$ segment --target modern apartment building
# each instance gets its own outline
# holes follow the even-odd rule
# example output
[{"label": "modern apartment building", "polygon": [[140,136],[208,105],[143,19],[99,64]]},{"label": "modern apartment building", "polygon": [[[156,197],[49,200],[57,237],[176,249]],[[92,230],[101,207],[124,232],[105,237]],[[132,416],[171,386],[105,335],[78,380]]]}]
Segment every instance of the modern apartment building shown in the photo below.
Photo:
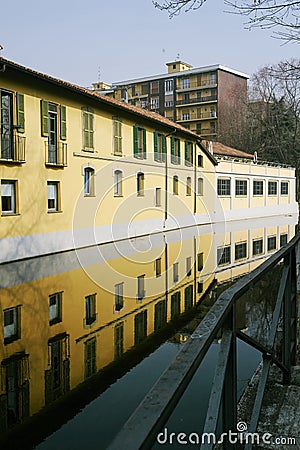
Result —
[{"label": "modern apartment building", "polygon": [[248,75],[221,65],[214,65],[195,68],[181,61],[167,62],[168,72],[164,74],[123,81],[116,82],[109,86],[103,82],[93,83],[93,89],[102,93],[131,104],[160,114],[182,125],[206,139],[217,140],[221,137],[224,130],[244,108],[247,100],[247,83]]}]

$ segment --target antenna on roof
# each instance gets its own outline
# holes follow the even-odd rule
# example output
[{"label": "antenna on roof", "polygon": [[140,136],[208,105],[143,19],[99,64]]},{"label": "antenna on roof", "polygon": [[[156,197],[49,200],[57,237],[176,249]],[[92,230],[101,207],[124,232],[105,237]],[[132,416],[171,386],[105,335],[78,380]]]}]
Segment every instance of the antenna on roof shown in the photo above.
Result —
[{"label": "antenna on roof", "polygon": [[175,61],[179,61],[180,59],[180,53],[177,53],[177,55]]},{"label": "antenna on roof", "polygon": [[0,44],[0,55],[4,47]]},{"label": "antenna on roof", "polygon": [[102,67],[98,66],[98,81],[101,81],[101,68]]}]

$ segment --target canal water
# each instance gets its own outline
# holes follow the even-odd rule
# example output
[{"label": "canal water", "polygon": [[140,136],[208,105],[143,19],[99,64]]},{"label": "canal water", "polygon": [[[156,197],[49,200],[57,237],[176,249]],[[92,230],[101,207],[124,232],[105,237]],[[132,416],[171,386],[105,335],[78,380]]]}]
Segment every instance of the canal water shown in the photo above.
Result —
[{"label": "canal water", "polygon": [[[209,226],[149,236],[1,265],[0,270],[1,341],[0,356],[0,449],[81,449],[90,448],[105,449],[143,398],[188,339],[217,297],[219,293],[233,277],[248,272],[269,257],[267,251],[230,264],[219,264],[220,235]],[[201,433],[205,416],[219,345],[216,340],[166,425],[169,432]],[[239,328],[250,335],[265,339],[276,293],[277,276],[263,281],[244,296],[238,304],[237,319]],[[238,389],[240,395],[260,360],[260,355],[244,343],[238,342]],[[225,236],[240,233],[246,223],[225,231]],[[291,238],[293,223],[288,218],[287,233]],[[259,229],[263,224],[252,224],[253,229]]]}]

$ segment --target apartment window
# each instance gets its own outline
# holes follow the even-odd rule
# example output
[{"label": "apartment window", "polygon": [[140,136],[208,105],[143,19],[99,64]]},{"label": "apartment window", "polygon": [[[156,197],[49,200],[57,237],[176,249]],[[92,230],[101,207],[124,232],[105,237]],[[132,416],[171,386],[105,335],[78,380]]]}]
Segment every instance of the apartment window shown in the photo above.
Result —
[{"label": "apartment window", "polygon": [[289,185],[288,182],[281,182],[281,195],[288,195],[288,192],[289,188],[288,190]]},{"label": "apartment window", "polygon": [[261,180],[254,180],[253,183],[253,195],[262,196],[263,194],[263,181]]},{"label": "apartment window", "polygon": [[198,178],[197,183],[197,195],[202,196],[203,194],[203,185],[204,183],[203,178]]},{"label": "apartment window", "polygon": [[48,192],[48,212],[55,212],[59,211],[59,182],[58,182],[51,181],[47,182]]},{"label": "apartment window", "polygon": [[170,108],[174,106],[174,102],[172,98],[171,100],[166,98],[165,99],[165,108]]},{"label": "apartment window", "polygon": [[218,178],[217,183],[217,192],[219,196],[230,196],[231,194],[231,180],[229,179]]},{"label": "apartment window", "polygon": [[20,314],[21,310],[19,306],[18,306],[16,307],[15,307],[3,310],[4,320],[4,344],[7,344],[11,342],[20,338]]},{"label": "apartment window", "polygon": [[193,143],[188,141],[185,141],[185,165],[190,166],[193,164]]},{"label": "apartment window", "polygon": [[122,323],[117,324],[114,329],[114,357],[115,359],[119,359],[122,355],[124,352],[124,322],[120,322]]},{"label": "apartment window", "polygon": [[263,239],[261,238],[259,239],[257,239],[253,240],[253,256],[259,255],[263,253]]},{"label": "apartment window", "polygon": [[115,285],[115,311],[119,311],[124,307],[123,290],[123,283],[119,283]]},{"label": "apartment window", "polygon": [[50,325],[61,322],[62,320],[62,292],[58,292],[49,296],[49,321]]},{"label": "apartment window", "polygon": [[89,167],[88,167],[84,169],[84,195],[87,196],[93,196],[94,194],[94,184],[95,172],[93,168]]},{"label": "apartment window", "polygon": [[144,196],[144,173],[140,172],[137,175],[137,195],[140,196]]},{"label": "apartment window", "polygon": [[25,138],[22,138],[18,135],[14,135],[14,120],[15,114],[17,119],[18,133],[23,133],[25,129],[24,95],[16,92],[16,115],[14,110],[14,98],[13,93],[2,90],[0,90],[0,121],[1,125],[0,130],[0,159],[7,160],[11,160],[20,162],[25,160]]},{"label": "apartment window", "polygon": [[186,194],[187,196],[191,196],[191,191],[192,181],[191,177],[187,177],[186,188]]},{"label": "apartment window", "polygon": [[178,195],[178,187],[179,183],[178,176],[176,175],[174,176],[173,177],[173,193],[174,195]]},{"label": "apartment window", "polygon": [[137,300],[142,300],[145,296],[145,275],[142,275],[137,278]]},{"label": "apartment window", "polygon": [[123,175],[122,171],[118,170],[115,170],[114,173],[114,196],[117,197],[122,196],[122,183]]},{"label": "apartment window", "polygon": [[180,139],[172,137],[171,138],[171,163],[174,164],[180,164]]},{"label": "apartment window", "polygon": [[96,357],[96,337],[94,337],[84,342],[84,375],[85,379],[89,378],[97,372]]},{"label": "apartment window", "polygon": [[157,81],[152,81],[154,82],[150,82],[150,93],[153,94],[158,94],[159,92],[159,82]]},{"label": "apartment window", "polygon": [[277,195],[277,181],[269,181],[268,184],[268,195]]},{"label": "apartment window", "polygon": [[140,108],[147,109],[148,105],[148,100],[141,100],[140,106],[142,107]]},{"label": "apartment window", "polygon": [[122,155],[122,123],[121,119],[117,117],[113,117],[113,149],[114,155]]},{"label": "apartment window", "polygon": [[185,77],[183,78],[182,79],[182,89],[186,89],[190,88],[190,79],[189,77]]},{"label": "apartment window", "polygon": [[218,264],[219,266],[232,263],[231,262],[231,247],[229,246],[225,246],[217,249],[217,256]]},{"label": "apartment window", "polygon": [[96,320],[97,316],[96,311],[96,294],[92,294],[85,297],[85,325],[89,325],[93,324]]},{"label": "apartment window", "polygon": [[147,310],[145,310],[135,315],[134,320],[134,344],[136,345],[140,343],[146,339],[147,335]]},{"label": "apartment window", "polygon": [[166,325],[167,319],[167,313],[166,300],[162,300],[155,304],[154,321],[154,331],[156,331],[162,328]]},{"label": "apartment window", "polygon": [[159,97],[152,97],[150,100],[150,109],[153,110],[159,109]]},{"label": "apartment window", "polygon": [[142,159],[146,159],[146,131],[145,129],[138,126],[134,126],[133,128],[133,132],[134,136],[133,135],[134,141],[134,157],[137,158]]},{"label": "apartment window", "polygon": [[280,234],[280,247],[281,247],[287,244],[288,240],[288,234],[286,233],[282,234]]},{"label": "apartment window", "polygon": [[190,113],[188,112],[182,112],[182,120],[190,120]]},{"label": "apartment window", "polygon": [[2,215],[16,214],[17,210],[17,206],[16,189],[17,182],[16,181],[6,180],[1,180],[1,203]]},{"label": "apartment window", "polygon": [[145,95],[149,93],[149,88],[148,83],[146,84],[142,84],[141,87],[141,91],[142,95]]},{"label": "apartment window", "polygon": [[172,320],[178,316],[180,315],[181,309],[181,293],[179,292],[175,292],[171,297],[171,320]]},{"label": "apartment window", "polygon": [[199,272],[203,269],[204,263],[204,253],[202,252],[197,254],[197,269]]},{"label": "apartment window", "polygon": [[176,283],[178,282],[179,278],[179,263],[177,262],[173,264],[173,282]]},{"label": "apartment window", "polygon": [[88,107],[83,107],[82,110],[82,120],[83,142],[83,149],[86,150],[92,151],[94,148],[94,113],[92,109]]},{"label": "apartment window", "polygon": [[156,207],[160,207],[162,203],[161,200],[161,188],[156,188],[155,191],[155,205]]},{"label": "apartment window", "polygon": [[154,132],[154,160],[160,162],[165,162],[166,160],[166,138],[163,134],[156,132]]},{"label": "apartment window", "polygon": [[165,92],[168,93],[173,92],[174,87],[174,83],[173,79],[167,79],[169,80],[165,80]]},{"label": "apartment window", "polygon": [[160,277],[162,272],[162,262],[161,258],[159,258],[155,260],[155,275],[156,277]]},{"label": "apartment window", "polygon": [[210,84],[216,84],[217,82],[217,77],[216,73],[211,73],[210,76]]},{"label": "apartment window", "polygon": [[267,238],[267,250],[270,251],[275,250],[277,245],[276,242],[276,236],[271,236]]},{"label": "apartment window", "polygon": [[236,196],[247,196],[247,180],[236,180],[235,183],[235,192]]},{"label": "apartment window", "polygon": [[210,117],[216,117],[216,112],[215,107],[210,107]]},{"label": "apartment window", "polygon": [[62,145],[59,141],[59,136],[61,140],[66,140],[66,107],[62,105],[58,105],[47,101],[48,100],[41,100],[41,133],[43,137],[47,137],[46,148],[46,164],[51,164],[66,165],[66,144]]},{"label": "apartment window", "polygon": [[202,155],[198,155],[198,167],[203,167],[203,156]]},{"label": "apartment window", "polygon": [[245,259],[247,256],[247,243],[245,242],[241,242],[243,243],[236,243],[235,246],[235,258],[236,262],[238,260]]},{"label": "apartment window", "polygon": [[187,311],[193,307],[193,286],[191,285],[189,286],[187,286],[184,291],[184,295],[185,311]]},{"label": "apartment window", "polygon": [[186,273],[188,277],[191,276],[192,268],[192,259],[191,257],[187,257],[186,260]]}]

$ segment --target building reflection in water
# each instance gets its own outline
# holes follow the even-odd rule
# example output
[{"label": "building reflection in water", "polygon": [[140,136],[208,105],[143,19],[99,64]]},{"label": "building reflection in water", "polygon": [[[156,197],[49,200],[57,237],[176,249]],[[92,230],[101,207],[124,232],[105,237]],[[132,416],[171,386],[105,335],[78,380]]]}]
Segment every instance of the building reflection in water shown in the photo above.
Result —
[{"label": "building reflection in water", "polygon": [[[223,281],[252,270],[281,245],[292,238],[296,217],[287,217],[274,222],[264,219],[264,224],[257,221],[227,224],[226,229],[214,229],[211,225],[160,234],[54,255],[6,264],[1,267],[0,398],[0,428],[3,437],[11,429],[42,409],[47,412],[47,407],[84,382],[86,387],[98,372],[112,364],[117,368],[117,361],[121,359],[123,367],[127,351],[136,348],[142,357],[144,344],[147,338],[163,332],[169,323],[174,323],[201,301],[202,297],[216,279]],[[260,315],[255,313],[259,307],[259,303],[255,310],[245,303],[238,313],[242,328],[250,328]],[[270,235],[276,237],[276,247],[268,248]],[[183,334],[182,342],[189,338]],[[255,242],[262,239],[262,245]],[[246,315],[251,318],[248,324]],[[161,339],[167,339],[163,333]]]}]

